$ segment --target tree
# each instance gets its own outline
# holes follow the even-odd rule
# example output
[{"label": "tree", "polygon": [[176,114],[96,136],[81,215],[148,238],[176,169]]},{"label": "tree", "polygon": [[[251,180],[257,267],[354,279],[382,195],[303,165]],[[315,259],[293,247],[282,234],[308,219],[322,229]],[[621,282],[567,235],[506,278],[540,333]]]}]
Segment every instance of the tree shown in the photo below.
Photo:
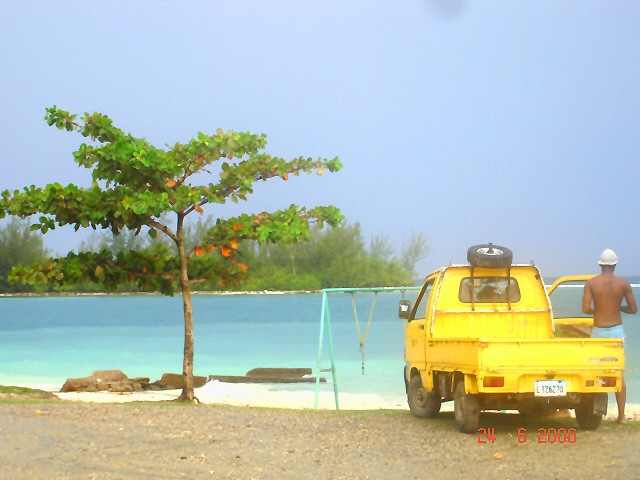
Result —
[{"label": "tree", "polygon": [[393,253],[393,248],[390,241],[386,236],[383,235],[379,236],[379,235],[371,238],[369,246],[369,255],[374,258],[385,260],[391,257]]},{"label": "tree", "polygon": [[408,241],[403,239],[402,246],[401,261],[402,267],[414,276],[416,275],[415,266],[416,263],[427,256],[429,252],[426,239],[423,234],[413,232]]},{"label": "tree", "polygon": [[[49,184],[43,188],[31,186],[19,191],[1,193],[0,218],[8,214],[22,217],[41,214],[32,228],[43,233],[62,225],[109,230],[116,235],[127,229],[139,234],[143,229],[154,239],[160,232],[172,243],[156,243],[142,250],[69,253],[66,257],[52,259],[34,266],[14,269],[11,275],[29,283],[47,283],[54,286],[89,281],[99,282],[112,292],[122,283],[133,281],[143,290],[171,295],[180,290],[183,300],[184,322],[183,390],[178,400],[194,401],[193,374],[194,341],[191,287],[193,283],[216,279],[222,287],[247,277],[247,264],[239,261],[238,242],[249,239],[264,242],[295,242],[308,237],[311,223],[338,225],[343,217],[335,206],[308,208],[294,206],[270,213],[244,214],[226,219],[218,217],[199,244],[189,248],[185,243],[185,220],[193,213],[203,213],[203,207],[244,200],[252,193],[254,182],[275,179],[287,181],[290,175],[315,171],[321,176],[326,169],[333,173],[342,167],[339,159],[300,157],[288,160],[261,152],[267,144],[266,135],[219,130],[213,135],[200,133],[186,144],[179,143],[160,149],[115,127],[111,119],[102,113],[86,114],[77,122],[77,116],[53,106],[47,109],[46,122],[62,130],[78,132],[91,140],[91,144],[83,143],[73,154],[76,163],[92,170],[92,185],[85,188],[74,185]],[[217,176],[217,182],[197,184],[203,173]]]},{"label": "tree", "polygon": [[19,292],[33,290],[33,287],[22,285],[9,285],[7,278],[13,266],[20,265],[31,264],[35,262],[40,262],[45,260],[49,254],[44,245],[43,240],[43,236],[30,230],[30,222],[27,220],[23,220],[14,217],[0,229],[0,262],[0,291],[7,292]]}]

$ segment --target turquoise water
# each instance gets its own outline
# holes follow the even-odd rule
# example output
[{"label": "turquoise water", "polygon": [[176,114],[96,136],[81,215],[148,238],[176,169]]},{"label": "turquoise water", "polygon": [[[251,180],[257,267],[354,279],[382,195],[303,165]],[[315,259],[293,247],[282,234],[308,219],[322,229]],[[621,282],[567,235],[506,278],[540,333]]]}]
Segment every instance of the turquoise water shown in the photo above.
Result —
[{"label": "turquoise water", "polygon": [[[182,372],[183,324],[181,297],[141,296],[9,297],[0,298],[0,384],[39,384],[59,388],[67,378],[85,376],[98,369],[120,369],[130,377],[147,376],[155,381],[165,372]],[[194,374],[242,375],[254,367],[315,367],[317,361],[321,299],[320,294],[296,294],[292,295],[197,295],[193,297],[195,346]],[[330,303],[335,355],[340,391],[403,392],[403,321],[397,318],[398,295],[381,294],[377,303],[371,327],[365,343],[365,375],[361,375],[361,356],[350,296],[333,296]],[[371,296],[357,295],[357,303],[364,332],[369,313]],[[330,365],[327,347],[324,343],[323,368]]]},{"label": "turquoise water", "polygon": [[[128,296],[33,297],[0,297],[0,385],[45,385],[57,390],[68,377],[88,376],[93,370],[120,369],[130,377],[143,376],[156,380],[165,372],[180,373],[182,369],[183,323],[181,298],[144,295]],[[292,294],[288,295],[197,295],[193,297],[195,346],[194,374],[242,375],[254,367],[316,367],[321,301],[321,294]],[[333,294],[329,299],[339,391],[393,394],[404,395],[403,371],[404,323],[396,316],[401,293],[379,293],[365,347],[365,374],[362,376],[360,344],[349,294]],[[625,316],[624,322],[627,338],[627,381],[629,402],[640,404],[640,315]],[[373,294],[360,292],[356,297],[362,334],[366,327]],[[322,367],[330,366],[325,336]],[[406,297],[412,300],[416,292],[408,292]],[[322,389],[333,389],[329,381]],[[634,288],[637,299],[640,289]]]}]

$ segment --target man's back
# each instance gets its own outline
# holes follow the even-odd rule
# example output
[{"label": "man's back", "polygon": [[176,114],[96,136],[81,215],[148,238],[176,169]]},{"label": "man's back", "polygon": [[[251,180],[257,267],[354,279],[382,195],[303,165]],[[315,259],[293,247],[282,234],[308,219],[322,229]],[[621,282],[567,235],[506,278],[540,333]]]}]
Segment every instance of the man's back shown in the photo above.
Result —
[{"label": "man's back", "polygon": [[635,301],[633,297],[630,284],[626,280],[611,273],[604,273],[589,280],[585,286],[585,297],[584,301],[590,305],[593,300],[594,326],[599,327],[608,327],[618,325],[622,323],[621,314],[621,307],[623,299],[626,299],[628,306],[635,310]]}]

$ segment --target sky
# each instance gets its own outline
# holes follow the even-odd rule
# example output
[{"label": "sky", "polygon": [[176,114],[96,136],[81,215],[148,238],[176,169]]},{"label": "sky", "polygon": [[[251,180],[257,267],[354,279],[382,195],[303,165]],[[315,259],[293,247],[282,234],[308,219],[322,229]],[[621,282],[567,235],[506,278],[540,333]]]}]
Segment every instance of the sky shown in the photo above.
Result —
[{"label": "sky", "polygon": [[[385,236],[400,254],[401,245],[415,233],[425,236],[430,252],[416,267],[422,276],[449,263],[465,263],[468,246],[491,242],[511,248],[516,263],[536,262],[544,277],[598,272],[597,259],[604,248],[614,249],[619,257],[618,274],[640,275],[638,206],[640,162],[640,2],[497,0],[314,1],[302,0],[140,1],[112,2],[1,0],[0,5],[0,190],[57,182],[87,184],[91,173],[74,163],[72,154],[84,137],[46,126],[45,108],[54,105],[77,114],[99,111],[111,117],[117,126],[162,148],[220,128],[268,134],[267,153],[280,156],[340,157],[344,167],[339,173],[294,177],[286,183],[277,178],[256,186],[255,193],[245,204],[210,207],[204,213],[216,218],[283,208],[291,205],[337,205],[350,223],[359,222],[366,241]],[[88,234],[64,228],[45,234],[45,245],[56,254],[75,249]]]}]

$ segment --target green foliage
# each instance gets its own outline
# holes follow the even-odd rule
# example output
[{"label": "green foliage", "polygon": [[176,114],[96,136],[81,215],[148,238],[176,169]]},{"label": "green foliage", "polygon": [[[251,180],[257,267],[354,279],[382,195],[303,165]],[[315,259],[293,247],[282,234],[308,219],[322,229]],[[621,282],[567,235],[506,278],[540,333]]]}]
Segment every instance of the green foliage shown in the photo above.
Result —
[{"label": "green foliage", "polygon": [[[194,288],[205,291],[226,290],[317,290],[333,286],[347,286],[362,287],[407,285],[413,283],[412,274],[401,266],[401,261],[392,257],[394,252],[391,243],[383,237],[377,237],[365,248],[359,225],[344,224],[332,229],[310,229],[310,239],[294,243],[262,244],[253,240],[240,242],[236,252],[237,257],[247,266],[250,275],[238,285],[232,284],[221,288],[218,282],[204,277]],[[98,252],[105,248],[111,251],[126,251],[130,248],[148,248],[149,244],[159,241],[123,232],[117,237],[106,232],[94,235],[83,249]],[[185,243],[192,245],[200,244],[209,231],[213,221],[209,218],[196,222],[185,229]],[[68,288],[72,291],[95,291],[104,287],[88,281]],[[141,291],[140,287],[133,282],[127,285],[121,285],[117,291]],[[199,268],[217,268],[205,262]]]},{"label": "green foliage", "polygon": [[[92,170],[93,183],[89,188],[54,183],[41,188],[32,185],[21,190],[1,192],[0,217],[9,214],[23,217],[39,215],[32,228],[43,233],[62,225],[73,225],[75,229],[86,227],[109,230],[115,235],[128,231],[127,238],[138,235],[144,227],[153,239],[161,232],[179,249],[153,244],[124,253],[125,248],[111,244],[99,252],[71,253],[63,258],[50,260],[38,266],[17,268],[11,277],[33,284],[44,283],[57,289],[87,281],[99,282],[109,291],[116,291],[120,286],[134,281],[138,288],[172,295],[179,287],[182,264],[190,273],[189,278],[194,282],[216,279],[224,286],[246,279],[247,265],[238,261],[237,246],[243,239],[263,242],[295,242],[309,237],[310,224],[337,226],[342,218],[338,209],[330,206],[307,209],[293,205],[286,209],[270,213],[248,214],[226,220],[219,218],[203,236],[200,245],[185,245],[185,218],[193,212],[203,213],[203,206],[247,199],[256,181],[264,181],[275,178],[287,181],[290,174],[335,172],[342,167],[339,159],[314,159],[302,157],[287,160],[260,152],[266,145],[266,135],[218,130],[213,136],[202,133],[187,143],[177,143],[164,151],[115,127],[108,117],[99,113],[86,114],[81,119],[55,107],[47,109],[46,122],[62,130],[76,131],[91,140],[91,144],[83,143],[74,154],[74,160],[81,166]],[[202,185],[189,183],[195,173],[206,171],[214,165],[218,167],[218,181]],[[173,228],[167,219],[169,213],[174,215]]]},{"label": "green foliage", "polygon": [[248,291],[312,291],[321,289],[322,287],[318,278],[312,273],[299,273],[293,276],[288,268],[284,267],[271,266],[271,267],[257,269],[242,286],[243,290]]},{"label": "green foliage", "polygon": [[[291,244],[282,244],[270,246],[249,244],[241,248],[252,272],[251,278],[241,286],[248,290],[278,289],[283,290],[314,290],[333,287],[364,287],[405,285],[413,283],[411,273],[403,268],[398,260],[379,258],[379,251],[367,251],[362,236],[359,223],[342,225],[328,230],[313,229],[308,241]],[[393,252],[387,241],[388,257]]]},{"label": "green foliage", "polygon": [[31,231],[29,220],[23,220],[14,217],[0,228],[0,251],[3,253],[0,256],[0,291],[13,293],[20,292],[29,292],[34,291],[34,287],[30,285],[20,283],[14,284],[9,284],[8,279],[8,274],[14,266],[23,265],[28,265],[44,261],[48,257],[48,252],[44,247],[42,235]]}]

